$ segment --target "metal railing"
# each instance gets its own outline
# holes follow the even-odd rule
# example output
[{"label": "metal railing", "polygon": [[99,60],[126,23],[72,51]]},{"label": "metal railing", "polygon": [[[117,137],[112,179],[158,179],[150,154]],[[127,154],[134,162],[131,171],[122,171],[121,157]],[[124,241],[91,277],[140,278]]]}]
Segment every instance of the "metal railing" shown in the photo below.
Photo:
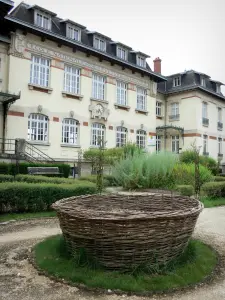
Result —
[{"label": "metal railing", "polygon": [[207,126],[209,125],[209,119],[207,118],[202,118],[202,125]]},{"label": "metal railing", "polygon": [[219,121],[218,120],[217,126],[218,130],[223,130],[223,123]]},{"label": "metal railing", "polygon": [[175,114],[177,115],[170,115],[169,118],[170,121],[175,121],[180,119],[180,114]]},{"label": "metal railing", "polygon": [[0,153],[3,154],[3,153],[6,154],[15,154],[15,139],[6,139],[0,138]]},{"label": "metal railing", "polygon": [[45,153],[33,145],[27,142],[25,142],[24,154],[28,160],[35,162],[54,162],[55,160],[53,159]]}]

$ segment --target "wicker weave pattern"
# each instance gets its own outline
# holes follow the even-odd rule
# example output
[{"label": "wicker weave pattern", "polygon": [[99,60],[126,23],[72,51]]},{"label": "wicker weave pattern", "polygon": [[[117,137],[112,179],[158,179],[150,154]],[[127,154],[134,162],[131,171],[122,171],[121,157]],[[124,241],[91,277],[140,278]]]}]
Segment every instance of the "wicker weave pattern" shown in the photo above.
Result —
[{"label": "wicker weave pattern", "polygon": [[164,194],[135,193],[128,196],[123,194],[99,195],[81,196],[64,199],[56,202],[53,207],[57,212],[63,234],[70,252],[80,248],[85,248],[88,253],[97,259],[98,262],[109,269],[128,269],[132,266],[142,264],[147,261],[153,263],[167,263],[183,252],[192,234],[199,215],[203,207],[198,200],[183,196]]}]

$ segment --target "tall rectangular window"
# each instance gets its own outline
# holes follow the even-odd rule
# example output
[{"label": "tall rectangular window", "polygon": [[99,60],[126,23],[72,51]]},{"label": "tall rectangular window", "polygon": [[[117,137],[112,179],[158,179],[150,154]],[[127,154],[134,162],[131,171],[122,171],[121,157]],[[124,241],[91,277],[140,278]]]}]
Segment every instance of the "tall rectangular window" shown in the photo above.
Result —
[{"label": "tall rectangular window", "polygon": [[117,104],[118,104],[126,106],[127,104],[127,84],[123,82],[117,81]]},{"label": "tall rectangular window", "polygon": [[46,14],[43,12],[36,11],[35,14],[35,25],[36,25],[45,29],[50,30],[51,28],[51,20],[50,16]]},{"label": "tall rectangular window", "polygon": [[39,85],[44,87],[48,87],[49,85],[50,66],[50,60],[48,59],[36,56],[32,56],[31,66],[30,79],[30,83],[33,84]]},{"label": "tall rectangular window", "polygon": [[173,87],[176,87],[181,85],[181,76],[176,76],[178,77],[174,77],[173,80]]},{"label": "tall rectangular window", "polygon": [[119,59],[127,60],[127,50],[119,46],[117,46],[117,57],[121,58]]},{"label": "tall rectangular window", "polygon": [[222,154],[223,153],[222,148],[222,138],[218,138],[218,154]]},{"label": "tall rectangular window", "polygon": [[218,107],[218,122],[221,122],[222,124],[222,108]]},{"label": "tall rectangular window", "polygon": [[172,152],[177,153],[179,153],[179,135],[177,136],[172,136]]},{"label": "tall rectangular window", "polygon": [[136,137],[136,143],[139,148],[145,148],[146,146],[146,131],[142,130],[137,130]]},{"label": "tall rectangular window", "polygon": [[160,152],[161,150],[161,145],[162,137],[158,135],[156,137],[156,152]]},{"label": "tall rectangular window", "polygon": [[179,114],[179,103],[172,103],[171,106],[171,116],[178,116]]},{"label": "tall rectangular window", "polygon": [[208,152],[208,136],[207,135],[203,135],[203,154],[207,154]]},{"label": "tall rectangular window", "polygon": [[78,131],[79,125],[78,121],[75,120],[70,118],[65,118],[67,119],[63,119],[62,128],[62,143],[66,144],[70,144],[74,145],[78,143]]},{"label": "tall rectangular window", "polygon": [[94,37],[94,48],[95,48],[101,51],[106,51],[106,41],[103,39],[99,37]]},{"label": "tall rectangular window", "polygon": [[202,104],[202,118],[207,118],[208,116],[207,108],[207,104],[208,103],[204,102]]},{"label": "tall rectangular window", "polygon": [[156,103],[156,116],[162,116],[162,103],[158,101]]},{"label": "tall rectangular window", "polygon": [[65,65],[64,76],[64,91],[65,91],[69,93],[78,94],[80,93],[80,69],[70,66]]},{"label": "tall rectangular window", "polygon": [[139,55],[137,55],[137,65],[144,68],[146,67],[146,59],[143,57]]},{"label": "tall rectangular window", "polygon": [[116,147],[122,147],[126,145],[127,139],[127,128],[119,126],[119,127],[116,128]]},{"label": "tall rectangular window", "polygon": [[91,144],[92,146],[96,146],[96,147],[100,145],[100,143],[104,143],[105,133],[105,126],[103,124],[97,123],[93,123],[91,129]]},{"label": "tall rectangular window", "polygon": [[97,74],[93,74],[92,81],[92,97],[96,99],[103,100],[105,99],[105,77]]},{"label": "tall rectangular window", "polygon": [[74,26],[67,24],[67,37],[74,40],[79,41],[80,41],[80,29]]},{"label": "tall rectangular window", "polygon": [[137,109],[140,110],[147,111],[147,98],[146,100],[147,96],[147,92],[144,88],[138,87],[137,88]]}]

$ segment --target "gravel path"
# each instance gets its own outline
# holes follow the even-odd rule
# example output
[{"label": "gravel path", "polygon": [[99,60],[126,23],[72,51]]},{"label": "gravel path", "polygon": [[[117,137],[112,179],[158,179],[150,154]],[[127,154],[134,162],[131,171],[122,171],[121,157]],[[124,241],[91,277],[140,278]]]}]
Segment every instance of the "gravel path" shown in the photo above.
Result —
[{"label": "gravel path", "polygon": [[[81,300],[116,300],[128,298],[126,295],[120,296],[110,294],[108,295],[101,295],[83,291],[76,288],[57,283],[43,276],[38,275],[38,273],[28,262],[28,257],[30,250],[34,244],[47,236],[58,234],[60,230],[58,223],[56,219],[38,219],[40,220],[23,221],[15,222],[8,224],[0,225],[0,300]],[[223,266],[225,259],[225,207],[219,208],[205,209],[199,219],[194,236],[204,241],[216,248],[222,257]],[[213,300],[225,300],[225,269],[223,269],[213,283],[192,289],[185,292],[179,292],[174,294],[162,295],[160,296],[156,295],[149,298],[150,299],[185,300]],[[129,300],[139,300],[147,298],[131,296]]]}]

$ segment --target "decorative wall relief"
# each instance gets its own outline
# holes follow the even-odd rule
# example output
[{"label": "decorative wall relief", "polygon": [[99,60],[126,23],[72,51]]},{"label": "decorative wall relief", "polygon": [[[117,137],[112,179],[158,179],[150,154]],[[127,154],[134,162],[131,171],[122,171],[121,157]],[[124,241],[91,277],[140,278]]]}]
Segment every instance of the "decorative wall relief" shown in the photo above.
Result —
[{"label": "decorative wall relief", "polygon": [[107,120],[108,117],[110,112],[106,105],[102,104],[98,104],[100,103],[96,104],[91,104],[89,107],[89,111],[91,111],[91,118],[95,118]]}]

